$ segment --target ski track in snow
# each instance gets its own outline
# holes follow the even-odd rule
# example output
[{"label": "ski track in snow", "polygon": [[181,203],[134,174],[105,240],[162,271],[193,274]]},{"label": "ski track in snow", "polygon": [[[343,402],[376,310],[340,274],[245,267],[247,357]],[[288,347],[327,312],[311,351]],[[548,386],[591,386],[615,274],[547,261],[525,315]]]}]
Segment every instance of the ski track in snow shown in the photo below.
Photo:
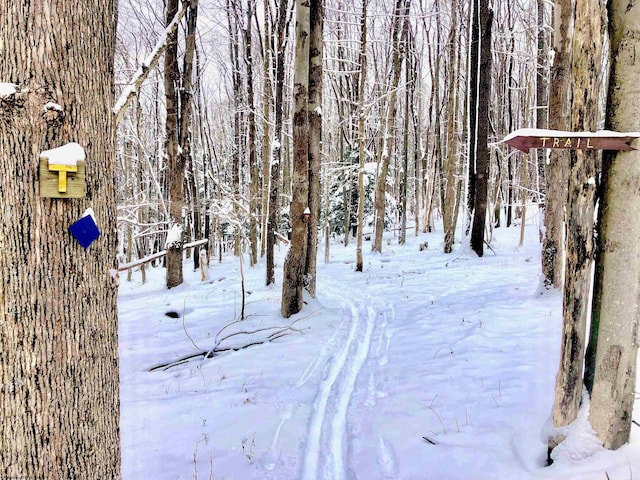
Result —
[{"label": "ski track in snow", "polygon": [[[372,339],[377,319],[380,315],[374,307],[358,307],[358,305],[366,305],[371,303],[361,299],[345,302],[343,318],[347,318],[349,323],[349,332],[338,352],[327,363],[327,369],[316,394],[305,451],[302,476],[302,480],[316,480],[320,478],[329,480],[342,480],[348,478],[348,446],[349,430],[347,415],[348,408],[356,389],[356,382],[372,348]],[[376,358],[380,356],[381,350],[386,355],[386,348],[379,343],[376,349]],[[375,379],[371,377],[371,384],[374,385]],[[335,297],[340,298],[339,292]],[[386,314],[383,318],[386,323]]]}]

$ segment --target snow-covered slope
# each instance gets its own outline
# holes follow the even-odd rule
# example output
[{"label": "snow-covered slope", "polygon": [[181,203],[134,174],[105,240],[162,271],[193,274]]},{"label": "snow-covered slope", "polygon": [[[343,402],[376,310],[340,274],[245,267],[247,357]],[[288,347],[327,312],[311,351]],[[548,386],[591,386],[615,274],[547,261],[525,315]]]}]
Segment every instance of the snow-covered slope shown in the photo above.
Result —
[{"label": "snow-covered slope", "polygon": [[[519,229],[496,229],[492,247],[481,260],[459,243],[451,255],[443,255],[441,232],[410,238],[404,247],[391,237],[382,254],[372,254],[365,242],[365,272],[354,273],[355,247],[332,243],[330,263],[318,266],[318,299],[310,299],[301,313],[286,321],[279,316],[280,284],[264,288],[264,264],[246,268],[246,319],[223,328],[240,317],[242,299],[239,260],[227,255],[221,264],[212,261],[205,283],[191,270],[192,260],[185,261],[185,285],[167,291],[163,286],[164,270],[152,268],[147,285],[140,285],[138,272],[132,282],[122,281],[119,296],[121,373],[123,478],[247,480],[326,479],[525,479],[529,478],[628,479],[640,475],[640,449],[635,425],[632,444],[614,453],[595,448],[587,428],[579,428],[574,442],[554,465],[546,468],[546,441],[541,434],[551,411],[561,329],[561,297],[559,292],[540,289],[540,260],[537,227],[529,225],[525,247],[518,247]],[[212,349],[217,343],[220,350],[265,340],[270,334],[280,339],[237,350],[226,350],[206,360],[201,356],[171,368],[149,371],[152,367]],[[419,244],[427,241],[430,248],[419,252]],[[278,252],[280,271],[285,250]]]}]

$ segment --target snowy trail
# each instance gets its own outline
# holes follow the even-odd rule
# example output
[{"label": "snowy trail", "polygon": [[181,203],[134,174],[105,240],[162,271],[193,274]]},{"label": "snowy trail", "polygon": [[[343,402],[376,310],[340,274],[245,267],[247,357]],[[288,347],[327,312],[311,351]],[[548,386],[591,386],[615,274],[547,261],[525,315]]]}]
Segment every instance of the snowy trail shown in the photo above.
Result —
[{"label": "snowy trail", "polygon": [[[348,478],[348,450],[349,427],[347,416],[349,405],[355,393],[357,380],[372,348],[372,339],[378,313],[373,306],[364,306],[370,303],[361,299],[356,300],[352,298],[348,302],[342,301],[344,310],[343,315],[349,325],[349,330],[344,342],[334,356],[330,357],[327,366],[327,370],[317,390],[305,451],[302,480],[328,479],[339,480]],[[335,298],[341,298],[341,292],[335,292]]]}]

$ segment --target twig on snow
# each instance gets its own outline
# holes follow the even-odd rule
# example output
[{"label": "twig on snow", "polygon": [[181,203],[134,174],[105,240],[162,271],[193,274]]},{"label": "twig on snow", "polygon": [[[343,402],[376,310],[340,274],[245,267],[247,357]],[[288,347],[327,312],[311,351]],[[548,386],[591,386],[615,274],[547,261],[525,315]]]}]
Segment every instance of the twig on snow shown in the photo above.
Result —
[{"label": "twig on snow", "polygon": [[[253,346],[272,342],[278,339],[293,333],[302,333],[310,328],[296,328],[295,324],[316,314],[318,312],[313,312],[312,314],[302,317],[296,319],[287,325],[270,327],[259,328],[252,330],[243,330],[230,333],[222,337],[218,338],[219,334],[231,325],[242,322],[238,320],[231,322],[223,327],[218,333],[216,342],[212,348],[184,356],[172,361],[157,365],[149,369],[149,371],[166,370],[183,364],[197,358],[207,359],[215,357],[217,354],[232,351],[238,351]],[[269,331],[274,331],[263,338],[256,339],[239,345],[226,347],[221,346],[223,342],[231,338],[244,335],[249,336]]]}]

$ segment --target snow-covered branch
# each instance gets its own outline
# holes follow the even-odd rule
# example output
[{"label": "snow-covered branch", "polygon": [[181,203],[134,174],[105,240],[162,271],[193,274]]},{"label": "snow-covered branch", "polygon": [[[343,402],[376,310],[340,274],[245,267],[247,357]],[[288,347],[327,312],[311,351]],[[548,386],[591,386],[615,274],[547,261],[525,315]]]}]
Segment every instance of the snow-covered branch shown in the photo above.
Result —
[{"label": "snow-covered branch", "polygon": [[[265,327],[248,330],[242,330],[233,332],[221,337],[219,336],[221,332],[231,325],[242,323],[244,321],[235,321],[223,327],[218,333],[214,346],[208,350],[203,350],[196,353],[187,355],[176,360],[151,367],[150,371],[167,370],[171,368],[188,362],[194,359],[200,358],[203,360],[212,358],[221,353],[232,351],[236,351],[248,348],[252,346],[268,343],[293,333],[302,333],[310,327],[300,328],[296,326],[297,323],[313,315],[318,312],[314,312],[313,314],[303,317],[298,318],[286,325],[281,325],[270,327]],[[226,346],[222,345],[225,341],[238,336],[242,338],[246,338],[246,341],[235,345]],[[271,332],[267,335],[266,336],[266,332]]]},{"label": "snow-covered branch", "polygon": [[[118,267],[118,271],[124,271],[144,264],[166,255],[166,250],[162,250],[162,251],[152,254],[141,259],[126,263],[120,263]],[[183,245],[183,250],[208,243],[208,239],[203,239],[188,243]]]},{"label": "snow-covered branch", "polygon": [[176,31],[181,20],[184,16],[186,12],[190,2],[189,0],[184,0],[181,4],[180,8],[173,19],[161,35],[155,47],[142,63],[140,67],[122,91],[113,109],[114,119],[116,127],[124,115],[129,104],[138,91],[150,72],[155,68],[166,47],[168,37]]}]

